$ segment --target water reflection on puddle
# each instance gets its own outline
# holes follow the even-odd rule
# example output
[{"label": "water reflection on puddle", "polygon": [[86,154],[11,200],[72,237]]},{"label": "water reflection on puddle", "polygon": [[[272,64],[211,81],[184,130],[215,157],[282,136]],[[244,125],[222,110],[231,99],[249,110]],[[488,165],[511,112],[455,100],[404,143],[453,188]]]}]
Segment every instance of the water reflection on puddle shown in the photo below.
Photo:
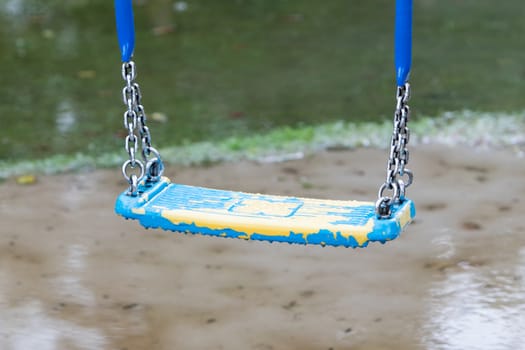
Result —
[{"label": "water reflection on puddle", "polygon": [[82,280],[82,274],[85,268],[85,257],[87,254],[87,250],[84,246],[77,244],[73,244],[68,247],[65,262],[64,271],[68,271],[59,276],[53,281],[58,295],[65,297],[74,296],[76,302],[86,306],[94,306],[95,302],[95,298],[93,292],[86,286]]},{"label": "water reflection on puddle", "polygon": [[[54,307],[44,300],[34,299],[29,296],[8,303],[5,298],[10,296],[9,283],[0,284],[0,349],[12,350],[29,349],[35,349],[44,350],[73,348],[78,349],[101,349],[106,347],[106,337],[100,329],[83,326],[79,323],[66,320],[57,310],[63,303]],[[78,245],[70,245],[67,250],[64,269],[66,273],[62,274],[55,280],[51,289],[40,293],[45,300],[48,296],[49,291],[53,295],[53,291],[62,296],[71,298],[80,305],[94,305],[94,298],[92,292],[81,284],[79,277],[85,267],[84,257],[87,253],[85,247]],[[0,276],[3,281],[9,281],[13,282],[14,276],[5,271],[0,270]]]},{"label": "water reflection on puddle", "polygon": [[65,320],[51,317],[46,311],[41,302],[32,300],[12,308],[2,309],[2,317],[0,317],[0,348],[8,350],[30,349],[47,350],[66,348],[84,349],[88,350],[95,349],[103,349],[106,345],[105,337],[100,330],[93,328],[81,326]]},{"label": "water reflection on puddle", "polygon": [[525,345],[525,282],[525,249],[522,249],[514,269],[510,263],[501,268],[497,268],[486,266],[473,266],[467,263],[460,263],[455,269],[445,270],[445,275],[443,279],[434,283],[430,291],[428,318],[424,330],[423,341],[427,349],[441,349],[445,350],[458,349],[496,350],[501,349],[523,349]]}]

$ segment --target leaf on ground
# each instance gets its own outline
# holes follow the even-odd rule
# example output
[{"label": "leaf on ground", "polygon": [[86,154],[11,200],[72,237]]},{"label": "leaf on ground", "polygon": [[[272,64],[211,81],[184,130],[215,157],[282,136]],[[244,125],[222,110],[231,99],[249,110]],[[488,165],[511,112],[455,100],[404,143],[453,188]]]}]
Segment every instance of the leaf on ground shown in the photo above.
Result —
[{"label": "leaf on ground", "polygon": [[92,70],[81,70],[77,72],[77,77],[81,79],[92,79],[96,77],[96,71]]},{"label": "leaf on ground", "polygon": [[17,177],[16,180],[17,184],[22,185],[31,185],[36,183],[36,176],[31,174],[26,174],[28,175],[22,175]]},{"label": "leaf on ground", "polygon": [[150,115],[150,118],[154,121],[162,123],[166,123],[168,120],[168,118],[166,114],[159,112],[155,112]]}]

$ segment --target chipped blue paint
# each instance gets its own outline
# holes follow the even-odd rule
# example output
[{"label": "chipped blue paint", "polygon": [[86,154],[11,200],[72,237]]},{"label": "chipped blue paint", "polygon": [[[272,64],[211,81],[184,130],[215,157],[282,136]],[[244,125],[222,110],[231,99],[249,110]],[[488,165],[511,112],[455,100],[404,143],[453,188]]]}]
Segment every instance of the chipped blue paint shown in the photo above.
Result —
[{"label": "chipped blue paint", "polygon": [[[366,247],[369,242],[384,242],[392,240],[399,236],[404,227],[415,215],[415,208],[413,202],[409,200],[393,206],[393,214],[391,219],[376,219],[374,206],[370,204],[356,206],[356,202],[312,200],[293,197],[281,197],[204,188],[169,183],[169,180],[164,178],[161,182],[146,187],[143,182],[140,187],[143,192],[139,197],[132,197],[123,193],[118,197],[115,208],[116,213],[130,219],[137,219],[145,228],[159,228],[173,231],[229,238],[238,238],[264,241],[351,247]],[[225,222],[236,227],[236,220],[247,222],[254,220],[254,227],[249,227],[250,233],[235,227],[221,227],[222,222],[211,225],[206,219],[208,214],[213,217],[218,215],[219,219],[228,218]],[[266,209],[253,212],[243,212],[242,209],[248,201],[263,201],[271,203]],[[366,236],[360,232],[355,235],[343,234],[336,228],[341,227],[347,230],[349,224],[359,229],[370,224],[370,219],[374,222]],[[165,212],[182,211],[190,216],[175,221],[165,217]],[[286,220],[292,220],[294,224],[300,222],[300,227],[309,225],[313,223],[313,227],[304,228],[309,232],[301,232],[286,226]],[[318,218],[310,211],[317,206],[327,210],[319,218],[320,223],[309,220]],[[258,231],[260,227],[268,231],[268,225],[276,227],[276,232],[267,233]],[[401,216],[409,213],[409,220],[403,220]],[[328,228],[319,226],[328,221]],[[278,204],[277,211],[272,208],[274,204]],[[329,221],[332,216],[340,220]],[[259,224],[264,217],[264,225]],[[298,210],[306,210],[306,214]]]}]

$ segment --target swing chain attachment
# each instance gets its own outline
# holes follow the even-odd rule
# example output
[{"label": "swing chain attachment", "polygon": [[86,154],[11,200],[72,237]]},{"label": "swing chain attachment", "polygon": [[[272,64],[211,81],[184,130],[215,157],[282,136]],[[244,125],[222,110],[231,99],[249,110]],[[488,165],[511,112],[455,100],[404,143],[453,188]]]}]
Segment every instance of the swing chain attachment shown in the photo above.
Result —
[{"label": "swing chain attachment", "polygon": [[[160,154],[151,144],[151,135],[149,129],[146,124],[146,114],[143,106],[141,102],[142,97],[139,86],[135,81],[136,75],[136,69],[133,61],[122,63],[122,76],[126,84],[122,91],[122,97],[127,109],[124,113],[124,126],[127,130],[128,134],[125,140],[125,149],[129,157],[123,164],[122,169],[123,176],[128,182],[130,186],[127,195],[134,196],[138,195],[138,183],[146,176],[146,182],[155,182],[159,180],[164,169]],[[135,158],[139,147],[139,142],[141,142],[141,148],[142,160]],[[150,160],[151,153],[153,156]]]},{"label": "swing chain attachment", "polygon": [[[376,213],[379,218],[390,218],[393,204],[402,202],[405,198],[406,189],[413,183],[413,172],[405,167],[409,159],[409,152],[407,147],[410,136],[410,131],[407,125],[409,120],[410,110],[408,103],[410,96],[410,86],[408,82],[402,86],[398,86],[396,97],[397,102],[394,117],[394,125],[389,156],[387,168],[387,173],[386,180],[381,186],[378,192],[378,199],[376,202]],[[391,191],[393,195],[389,196],[384,195],[384,191]],[[406,176],[406,180],[402,179]]]}]

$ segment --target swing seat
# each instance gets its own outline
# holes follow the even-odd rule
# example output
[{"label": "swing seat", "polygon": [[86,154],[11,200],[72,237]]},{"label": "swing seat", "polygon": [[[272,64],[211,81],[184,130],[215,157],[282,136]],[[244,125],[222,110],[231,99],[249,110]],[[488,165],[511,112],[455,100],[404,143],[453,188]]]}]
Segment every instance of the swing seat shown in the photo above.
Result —
[{"label": "swing seat", "polygon": [[352,247],[365,247],[370,242],[385,242],[395,239],[415,216],[415,206],[411,200],[405,199],[402,203],[393,205],[391,219],[378,219],[375,212],[375,203],[371,202],[327,200],[277,196],[229,191],[183,185],[171,183],[168,178],[162,177],[158,182],[149,184],[143,181],[139,185],[139,196],[129,196],[126,191],[117,198],[115,208],[116,213],[128,219],[136,219],[146,228],[160,228],[173,231],[222,237],[265,241]]}]

